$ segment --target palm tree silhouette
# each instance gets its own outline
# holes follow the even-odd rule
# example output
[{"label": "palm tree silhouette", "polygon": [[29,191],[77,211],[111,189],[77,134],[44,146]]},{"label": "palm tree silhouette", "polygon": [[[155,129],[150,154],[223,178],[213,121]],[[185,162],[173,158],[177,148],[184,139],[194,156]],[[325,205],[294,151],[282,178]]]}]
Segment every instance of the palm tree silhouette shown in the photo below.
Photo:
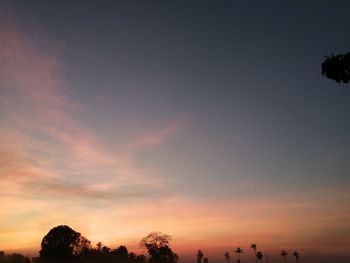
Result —
[{"label": "palm tree silhouette", "polygon": [[261,263],[261,258],[262,260],[263,255],[261,251],[259,251],[256,253],[256,257],[259,261],[259,263]]},{"label": "palm tree silhouette", "polygon": [[200,250],[198,250],[197,255],[197,263],[202,263],[202,260],[204,256],[203,252]]},{"label": "palm tree silhouette", "polygon": [[257,255],[256,251],[257,247],[257,244],[251,244],[251,248],[254,250],[255,258],[256,263],[257,261]]},{"label": "palm tree silhouette", "polygon": [[100,252],[101,251],[102,247],[103,246],[101,242],[98,242],[96,245],[98,251]]},{"label": "palm tree silhouette", "polygon": [[294,251],[293,255],[294,255],[296,259],[296,263],[300,262],[299,261],[299,253],[296,251]]},{"label": "palm tree silhouette", "polygon": [[226,263],[230,263],[230,257],[229,252],[227,252],[224,254],[225,260]]},{"label": "palm tree silhouette", "polygon": [[240,254],[243,253],[244,253],[242,249],[239,247],[234,251],[238,254],[238,258],[237,263],[240,263]]},{"label": "palm tree silhouette", "polygon": [[286,257],[288,254],[285,250],[282,250],[281,255],[281,256],[284,260],[285,263],[287,262]]}]

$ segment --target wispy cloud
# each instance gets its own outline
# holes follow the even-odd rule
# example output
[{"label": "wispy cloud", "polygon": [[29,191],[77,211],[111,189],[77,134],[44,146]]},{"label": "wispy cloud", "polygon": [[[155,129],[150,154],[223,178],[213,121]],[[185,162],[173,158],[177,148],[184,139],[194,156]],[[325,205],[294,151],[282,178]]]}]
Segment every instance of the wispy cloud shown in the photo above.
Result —
[{"label": "wispy cloud", "polygon": [[[9,14],[8,8],[1,10],[4,14],[0,28],[2,37],[1,48],[1,66],[3,74],[2,83],[2,104],[3,112],[1,136],[4,142],[15,142],[14,145],[7,143],[7,150],[15,151],[24,155],[30,155],[33,159],[38,156],[35,161],[44,166],[52,166],[56,163],[65,163],[64,166],[74,170],[74,165],[79,169],[86,164],[90,170],[102,166],[107,166],[120,171],[119,175],[131,176],[129,172],[138,171],[134,165],[129,151],[117,150],[108,150],[98,141],[98,137],[82,125],[76,117],[76,112],[84,106],[70,98],[68,85],[60,76],[61,63],[58,55],[57,44],[58,40],[51,36],[37,24],[24,26],[24,22]],[[171,121],[170,124],[159,130],[148,132],[126,143],[125,148],[131,151],[136,151],[146,147],[159,145],[178,129],[178,121]],[[32,34],[39,36],[42,41],[34,40]],[[29,33],[24,29],[30,27]]]},{"label": "wispy cloud", "polygon": [[125,146],[125,151],[130,154],[131,154],[138,151],[156,146],[162,143],[168,139],[173,134],[181,129],[183,124],[183,120],[182,119],[178,119],[171,122],[166,126],[158,130],[147,132],[130,142]]},{"label": "wispy cloud", "polygon": [[[164,184],[151,172],[135,164],[133,153],[145,148],[159,145],[167,140],[178,128],[178,121],[173,121],[158,130],[148,131],[117,149],[112,150],[101,143],[100,139],[79,120],[79,115],[84,114],[84,106],[79,102],[71,98],[69,84],[62,76],[62,64],[60,55],[63,50],[64,43],[52,35],[29,15],[20,19],[12,5],[1,2],[0,11],[0,100],[1,104],[0,135],[0,185],[1,189],[0,200],[4,213],[0,213],[0,230],[3,234],[11,229],[19,235],[26,235],[34,229],[22,232],[23,226],[34,225],[41,229],[43,225],[65,220],[73,223],[69,215],[71,208],[88,214],[89,206],[114,207],[116,202],[128,203],[137,200],[155,200],[161,196],[165,197],[168,193],[164,189]],[[26,246],[18,243],[18,236],[12,245],[9,232],[0,242],[1,247]],[[63,210],[60,217],[51,213],[53,207],[59,208],[66,207],[70,201],[70,209]],[[38,215],[45,216],[46,221],[38,220]],[[17,211],[28,211],[25,217]],[[10,216],[12,221],[7,221]]]}]

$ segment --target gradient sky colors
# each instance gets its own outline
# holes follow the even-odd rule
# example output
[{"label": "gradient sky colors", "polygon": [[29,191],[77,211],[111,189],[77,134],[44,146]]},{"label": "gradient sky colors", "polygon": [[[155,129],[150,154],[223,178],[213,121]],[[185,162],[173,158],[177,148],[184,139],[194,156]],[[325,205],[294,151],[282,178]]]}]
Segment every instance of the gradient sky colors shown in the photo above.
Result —
[{"label": "gradient sky colors", "polygon": [[136,251],[139,239],[157,229],[173,236],[173,248],[183,259],[190,259],[200,247],[213,262],[223,262],[223,253],[237,246],[246,247],[256,241],[264,251],[298,250],[312,261],[336,255],[339,262],[347,262],[350,243],[350,86],[333,82],[320,76],[320,64],[326,54],[349,52],[350,1],[317,1],[317,5],[303,1],[128,1],[14,1],[0,1],[0,249],[7,251],[38,251],[42,237],[55,225],[67,224],[95,243],[101,241],[112,247],[123,244]]}]

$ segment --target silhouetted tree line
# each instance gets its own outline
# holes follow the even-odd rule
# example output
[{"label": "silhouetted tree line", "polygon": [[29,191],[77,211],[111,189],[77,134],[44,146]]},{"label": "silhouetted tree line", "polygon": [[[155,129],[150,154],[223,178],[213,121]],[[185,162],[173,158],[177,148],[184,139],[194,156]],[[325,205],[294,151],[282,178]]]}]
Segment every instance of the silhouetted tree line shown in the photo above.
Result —
[{"label": "silhouetted tree line", "polygon": [[20,254],[16,253],[8,255],[6,254],[2,251],[0,251],[0,263],[30,263],[31,261],[29,257],[26,257]]},{"label": "silhouetted tree line", "polygon": [[[172,250],[170,246],[171,237],[161,232],[152,232],[147,236],[141,239],[139,246],[147,250],[148,256],[136,254],[128,251],[126,247],[122,245],[114,249],[108,247],[99,242],[93,247],[90,241],[79,233],[75,231],[68,226],[64,225],[60,225],[50,230],[43,238],[41,244],[41,249],[39,252],[39,257],[31,259],[20,254],[15,254],[7,255],[2,251],[0,251],[0,263],[92,263],[177,263],[179,258]],[[257,251],[257,244],[251,244],[251,248],[254,253],[256,263],[261,263],[263,258],[268,262],[268,255],[260,251]],[[209,263],[209,259],[205,257],[202,251],[198,250],[197,255],[197,263]],[[242,263],[240,254],[245,253],[240,246],[231,252],[237,253],[236,263]],[[229,252],[224,253],[225,263],[231,263],[231,256]],[[284,249],[280,255],[282,260],[286,263],[288,254]],[[293,254],[295,258],[296,263],[299,263],[300,254],[295,250]]]},{"label": "silhouetted tree line", "polygon": [[79,233],[70,228],[69,226],[61,225],[50,230],[42,240],[41,245],[40,255],[38,259],[38,263],[59,263],[63,262],[72,263],[95,263],[93,262],[103,263],[177,263],[178,257],[171,249],[169,245],[171,237],[160,232],[153,232],[141,240],[140,247],[146,249],[149,256],[139,255],[129,251],[124,245],[114,249],[104,246],[101,242],[97,243],[95,247],[92,246],[90,241]]},{"label": "silhouetted tree line", "polygon": [[350,80],[350,52],[346,53],[347,54],[332,55],[329,57],[327,56],[321,66],[322,68],[322,75],[339,83],[343,82],[344,83],[348,83]]},{"label": "silhouetted tree line", "polygon": [[43,238],[41,244],[41,249],[39,252],[39,257],[33,258],[26,257],[20,254],[14,254],[8,255],[0,250],[0,263],[88,263],[162,263],[178,263],[178,257],[170,247],[171,236],[158,232],[152,232],[141,240],[140,247],[147,250],[148,256],[131,252],[123,245],[113,249],[106,246],[99,242],[93,247],[90,241],[78,232],[65,225],[60,225],[50,230]]},{"label": "silhouetted tree line", "polygon": [[[257,244],[255,243],[250,245],[252,250],[253,250],[255,258],[255,262],[257,263],[261,263],[264,256],[266,263],[269,263],[268,256],[266,253],[263,257],[263,253],[261,251],[257,251]],[[209,263],[208,257],[204,257],[204,256],[203,252],[199,249],[196,255],[197,257],[197,263]],[[242,263],[241,260],[241,254],[245,252],[243,250],[241,247],[237,247],[233,252],[237,254],[237,258],[236,262],[238,263]],[[287,263],[287,259],[288,253],[284,250],[282,250],[281,255],[280,253],[281,259],[285,262],[283,263]],[[225,252],[227,253],[224,253],[224,259],[226,263],[231,263],[231,257],[229,252]],[[296,263],[299,263],[300,255],[297,251],[294,251],[293,256],[295,257]]]}]

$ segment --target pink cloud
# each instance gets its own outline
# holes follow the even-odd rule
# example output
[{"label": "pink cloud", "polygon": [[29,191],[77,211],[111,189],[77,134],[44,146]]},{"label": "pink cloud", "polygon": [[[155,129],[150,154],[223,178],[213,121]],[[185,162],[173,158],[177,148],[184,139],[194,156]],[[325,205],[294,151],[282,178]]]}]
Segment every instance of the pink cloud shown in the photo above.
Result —
[{"label": "pink cloud", "polygon": [[137,152],[138,151],[156,146],[162,143],[167,140],[170,136],[177,132],[182,128],[183,124],[183,120],[181,119],[176,119],[178,120],[174,120],[164,127],[158,130],[147,132],[144,134],[136,138],[130,142],[125,146],[125,151],[129,153]]},{"label": "pink cloud", "polygon": [[[136,166],[131,153],[144,148],[158,145],[162,143],[179,128],[179,121],[174,121],[157,131],[147,132],[132,140],[119,150],[109,150],[101,144],[98,137],[91,129],[87,129],[79,120],[78,115],[84,113],[82,105],[69,97],[69,85],[62,77],[60,73],[62,65],[60,57],[64,44],[58,39],[53,36],[34,18],[29,15],[24,19],[19,19],[14,8],[10,5],[2,2],[0,10],[0,44],[1,76],[0,83],[3,95],[0,99],[2,112],[0,138],[2,142],[0,160],[4,168],[0,172],[0,177],[7,182],[16,178],[22,182],[16,185],[16,189],[21,188],[35,189],[38,185],[45,185],[47,190],[66,195],[74,195],[74,189],[83,196],[87,195],[96,196],[101,194],[95,192],[94,187],[102,182],[107,182],[111,185],[120,185],[134,183],[154,184],[158,179],[152,180],[151,172]],[[74,186],[70,181],[80,181]],[[31,182],[33,187],[27,187]],[[58,180],[62,183],[53,183]]]},{"label": "pink cloud", "polygon": [[[98,135],[87,129],[77,116],[84,113],[84,106],[69,97],[69,84],[60,75],[63,65],[60,59],[60,53],[63,49],[63,43],[54,37],[37,22],[18,18],[16,10],[2,2],[0,6],[0,79],[1,94],[0,145],[0,186],[2,190],[0,196],[3,211],[9,211],[6,215],[0,213],[0,222],[7,222],[0,226],[0,232],[12,235],[10,223],[7,219],[10,215],[16,223],[17,234],[16,240],[0,239],[0,246],[24,246],[33,241],[33,237],[38,234],[38,229],[52,224],[65,222],[84,226],[83,222],[71,222],[67,213],[79,210],[86,213],[82,204],[86,200],[112,206],[117,199],[127,203],[131,200],[152,198],[156,194],[164,196],[160,179],[153,172],[136,165],[132,155],[135,151],[164,143],[180,126],[176,120],[158,131],[146,132],[133,140],[125,143],[128,151],[107,148],[100,141]],[[22,215],[16,214],[15,209],[34,211],[46,219],[42,220],[39,216],[22,220]],[[63,212],[59,218],[52,211],[54,206],[57,212],[60,208]],[[67,206],[66,201],[71,206],[70,210],[61,208]],[[29,240],[20,244],[17,240],[25,240]],[[76,202],[72,203],[72,197]],[[26,227],[32,225],[31,229]]]}]

